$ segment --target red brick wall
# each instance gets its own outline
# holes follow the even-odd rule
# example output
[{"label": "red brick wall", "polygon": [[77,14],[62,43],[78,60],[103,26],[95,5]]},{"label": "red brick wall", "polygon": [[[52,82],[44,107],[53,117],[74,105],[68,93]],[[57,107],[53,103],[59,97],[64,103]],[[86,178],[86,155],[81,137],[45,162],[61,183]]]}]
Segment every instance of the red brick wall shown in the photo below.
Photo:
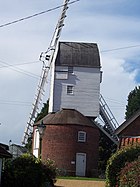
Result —
[{"label": "red brick wall", "polygon": [[[92,169],[95,173],[97,171],[98,159],[98,151],[99,135],[99,131],[97,128],[85,126],[75,125],[47,125],[43,138],[42,143],[42,159],[44,159],[49,158],[55,161],[58,168],[62,168],[65,169],[71,174],[75,175],[76,165],[76,153],[86,153],[87,164],[86,167],[86,175],[90,175],[92,173]],[[78,131],[85,131],[87,135],[87,139],[85,143],[76,141],[78,140]],[[71,164],[71,161],[75,161],[75,164]]]},{"label": "red brick wall", "polygon": [[137,118],[127,127],[119,134],[122,136],[140,136],[140,117]]}]

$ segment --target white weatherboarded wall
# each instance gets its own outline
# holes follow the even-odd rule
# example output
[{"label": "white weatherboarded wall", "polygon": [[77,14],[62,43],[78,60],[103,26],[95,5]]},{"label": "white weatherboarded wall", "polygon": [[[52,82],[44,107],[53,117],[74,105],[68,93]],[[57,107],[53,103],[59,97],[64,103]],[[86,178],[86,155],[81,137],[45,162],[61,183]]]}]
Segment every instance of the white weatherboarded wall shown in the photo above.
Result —
[{"label": "white weatherboarded wall", "polygon": [[[68,67],[64,66],[56,66],[56,75],[59,70],[59,80],[57,75],[54,79],[54,85],[53,94],[50,94],[50,97],[53,98],[53,106],[49,106],[53,110],[48,112],[55,112],[61,109],[62,108],[66,108],[75,109],[77,110],[86,116],[91,116],[95,117],[98,116],[99,112],[99,104],[100,84],[100,77],[101,71],[100,73],[100,68],[96,68],[78,67],[73,67],[73,73],[68,73]],[[67,94],[67,87],[68,85],[73,86],[73,94]],[[63,77],[65,73],[66,75],[66,70],[68,76]],[[62,73],[62,78],[61,75],[61,71]]]}]

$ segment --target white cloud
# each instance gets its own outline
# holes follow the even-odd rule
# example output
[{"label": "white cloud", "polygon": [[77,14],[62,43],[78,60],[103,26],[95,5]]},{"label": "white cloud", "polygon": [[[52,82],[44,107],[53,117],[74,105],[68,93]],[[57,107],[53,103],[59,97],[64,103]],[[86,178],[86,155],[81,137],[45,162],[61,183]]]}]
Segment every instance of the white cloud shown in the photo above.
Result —
[{"label": "white cloud", "polygon": [[127,97],[129,93],[134,87],[136,83],[135,83],[134,79],[135,75],[135,72],[129,73],[125,71],[124,72],[123,66],[125,62],[123,59],[115,59],[110,56],[104,56],[102,57],[103,75],[103,81],[101,84],[101,94],[103,94],[103,95],[114,115],[119,123],[119,124],[123,122],[124,120],[125,112],[127,101]]}]

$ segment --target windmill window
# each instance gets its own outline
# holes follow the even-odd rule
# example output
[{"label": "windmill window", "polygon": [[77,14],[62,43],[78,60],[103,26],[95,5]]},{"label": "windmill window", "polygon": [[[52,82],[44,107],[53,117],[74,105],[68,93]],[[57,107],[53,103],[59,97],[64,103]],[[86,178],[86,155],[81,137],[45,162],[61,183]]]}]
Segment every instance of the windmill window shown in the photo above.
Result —
[{"label": "windmill window", "polygon": [[68,66],[68,73],[73,73],[73,66]]},{"label": "windmill window", "polygon": [[78,131],[78,142],[86,142],[86,132],[82,131]]},{"label": "windmill window", "polygon": [[68,95],[72,95],[74,92],[74,86],[68,85],[67,88],[67,93]]}]

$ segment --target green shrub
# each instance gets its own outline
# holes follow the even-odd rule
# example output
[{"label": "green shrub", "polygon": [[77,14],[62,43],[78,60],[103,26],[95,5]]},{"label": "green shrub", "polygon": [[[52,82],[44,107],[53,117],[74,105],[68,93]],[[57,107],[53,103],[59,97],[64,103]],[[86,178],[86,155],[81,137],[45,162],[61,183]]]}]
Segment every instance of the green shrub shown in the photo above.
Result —
[{"label": "green shrub", "polygon": [[138,157],[140,154],[140,146],[129,146],[131,147],[126,147],[119,150],[114,154],[111,157],[108,161],[106,171],[106,186],[109,187],[116,187],[117,184],[119,184],[119,179],[118,181],[119,175],[119,174],[121,170],[125,165],[126,162],[131,162],[138,158]]},{"label": "green shrub", "polygon": [[2,183],[3,187],[25,187],[29,186],[38,187],[45,187],[50,186],[46,184],[50,184],[52,186],[55,179],[56,174],[55,169],[55,165],[53,169],[52,168],[47,161],[43,163],[39,160],[32,156],[28,154],[24,154],[26,155],[22,155],[22,156],[12,160],[9,160],[5,165],[4,173],[2,177]]},{"label": "green shrub", "polygon": [[136,160],[130,163],[126,163],[125,167],[121,170],[119,178],[119,187],[136,187],[140,186],[140,160]]},{"label": "green shrub", "polygon": [[49,180],[52,185],[56,182],[57,169],[54,161],[48,158],[47,160],[43,161],[43,165],[45,176],[46,176],[51,180]]}]

